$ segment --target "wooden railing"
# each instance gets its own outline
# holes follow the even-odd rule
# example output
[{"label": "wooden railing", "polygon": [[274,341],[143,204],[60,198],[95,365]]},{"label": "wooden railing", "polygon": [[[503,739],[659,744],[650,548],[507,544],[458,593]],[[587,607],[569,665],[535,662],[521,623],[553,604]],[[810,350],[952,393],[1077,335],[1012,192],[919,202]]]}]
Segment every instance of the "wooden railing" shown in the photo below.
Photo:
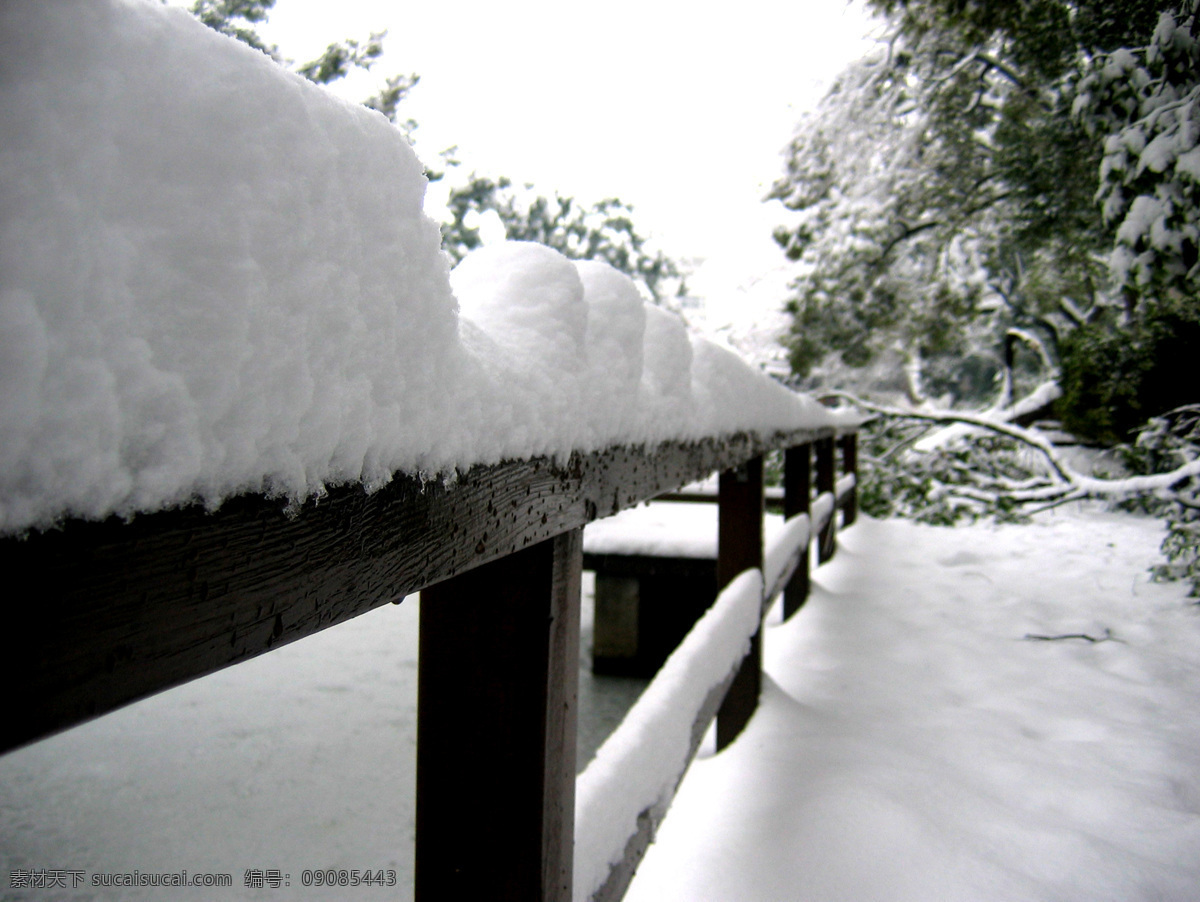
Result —
[{"label": "wooden railing", "polygon": [[[663,768],[638,811],[608,812],[592,817],[588,808],[577,830],[586,831],[615,820],[631,826],[625,836],[607,837],[599,844],[577,837],[590,856],[607,858],[606,866],[585,868],[575,897],[600,902],[621,900],[714,716],[718,751],[737,739],[756,709],[761,689],[762,659],[762,619],[772,601],[782,593],[784,620],[801,608],[809,593],[810,552],[816,539],[818,564],[830,560],[836,552],[836,511],[841,508],[846,526],[857,517],[856,480],[857,438],[853,432],[838,437],[828,436],[786,447],[784,470],[785,527],[764,551],[762,457],[755,457],[719,475],[717,573],[721,593],[710,612],[681,643],[610,742],[628,758],[630,742],[619,734],[627,728],[645,737],[673,729],[685,731],[686,754],[680,760],[665,763],[648,758],[622,763],[640,770]],[[693,658],[711,654],[713,647],[728,648],[731,639],[749,645],[748,651],[711,685],[688,687],[689,700],[654,700],[659,682],[679,686]],[[745,620],[721,609],[744,604],[746,571],[757,571],[756,610],[745,636],[714,636],[714,631],[746,629]],[[607,768],[587,790],[590,798],[620,797],[620,785],[604,786],[604,780],[623,781],[622,768]],[[655,713],[641,714],[642,704],[668,712],[669,723],[654,723]],[[835,446],[841,446],[844,475],[836,479]],[[811,477],[815,457],[817,495],[813,498]],[[683,706],[689,715],[680,725],[677,711]],[[580,780],[591,781],[594,775],[586,771]],[[722,622],[715,626],[704,621],[714,617]]]},{"label": "wooden railing", "polygon": [[[763,568],[761,455],[772,448],[788,448],[787,503],[792,514],[808,511],[809,449],[815,445],[818,491],[833,492],[833,444],[840,439],[851,469],[854,436],[825,428],[768,435],[742,433],[700,441],[577,454],[564,464],[542,459],[471,468],[453,480],[427,482],[402,474],[373,494],[357,486],[339,488],[293,512],[259,495],[232,499],[213,513],[194,507],[101,522],[70,521],[54,531],[0,540],[0,561],[9,585],[3,653],[11,703],[0,729],[0,751],[11,750],[139,699],[266,652],[421,590],[415,890],[418,900],[469,898],[570,900],[572,894],[575,733],[582,526],[721,470],[719,579],[728,581],[747,568]],[[760,683],[761,643],[756,634],[749,654],[733,675],[716,715],[720,742],[729,743],[754,712]],[[793,611],[806,593],[806,555],[796,552],[775,575]],[[832,521],[820,531],[822,560],[834,552]],[[641,851],[611,884],[622,893]]]}]

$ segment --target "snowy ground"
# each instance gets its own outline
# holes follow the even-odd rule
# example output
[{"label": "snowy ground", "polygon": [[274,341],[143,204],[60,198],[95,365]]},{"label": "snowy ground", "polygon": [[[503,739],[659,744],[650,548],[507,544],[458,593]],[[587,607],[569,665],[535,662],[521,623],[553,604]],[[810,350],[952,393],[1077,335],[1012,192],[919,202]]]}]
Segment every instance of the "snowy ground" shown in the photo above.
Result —
[{"label": "snowy ground", "polygon": [[[626,900],[636,902],[701,899],[926,902],[930,900],[1195,900],[1200,892],[1200,609],[1187,604],[1182,585],[1150,585],[1145,572],[1160,536],[1154,522],[1109,514],[1058,513],[1033,526],[950,530],[867,520],[845,534],[836,560],[817,573],[815,595],[797,619],[767,629],[764,704],[746,732],[726,753],[695,763]],[[1101,638],[1110,631],[1114,641],[1039,641],[1025,636],[1082,633]]]},{"label": "snowy ground", "polygon": [[[700,900],[1183,900],[1194,899],[1200,878],[1200,611],[1187,603],[1182,585],[1152,585],[1145,569],[1157,559],[1157,522],[1090,511],[1056,513],[1034,526],[945,530],[867,519],[843,535],[839,558],[817,572],[814,598],[793,622],[767,627],[765,703],[746,734],[726,752],[695,763],[628,897],[631,901]],[[297,884],[303,868],[392,868],[405,899],[411,871],[416,605],[408,603],[380,611],[0,759],[0,899],[139,898],[130,892],[10,890],[8,875],[18,868],[231,873],[235,890],[164,890],[140,898],[347,898]],[[247,868],[278,869],[291,875],[291,889],[247,890],[241,886]],[[602,694],[584,703],[584,719],[621,710],[638,687],[627,683],[618,699]],[[353,898],[395,898],[396,889],[358,887]],[[1112,641],[1025,639],[1074,632]]]}]

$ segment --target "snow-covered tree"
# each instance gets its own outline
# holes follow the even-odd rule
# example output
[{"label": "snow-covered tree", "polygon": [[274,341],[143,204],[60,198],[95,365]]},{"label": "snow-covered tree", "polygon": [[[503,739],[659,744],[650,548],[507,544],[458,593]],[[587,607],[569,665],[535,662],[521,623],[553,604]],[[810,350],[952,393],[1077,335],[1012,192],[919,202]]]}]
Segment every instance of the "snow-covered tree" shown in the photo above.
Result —
[{"label": "snow-covered tree", "polygon": [[[874,5],[891,15],[888,37],[879,53],[846,71],[814,115],[801,123],[787,154],[787,172],[771,193],[799,215],[775,236],[799,265],[791,307],[797,319],[792,339],[793,365],[802,376],[832,351],[844,365],[861,365],[888,351],[907,363],[911,372],[944,372],[928,387],[960,397],[980,388],[976,377],[966,393],[957,386],[981,360],[996,378],[1003,377],[1006,345],[1018,334],[1031,366],[1056,360],[1058,339],[1108,300],[1101,256],[1106,238],[1093,199],[1100,150],[1083,125],[1071,117],[1071,74],[1081,52],[1064,3],[973,4],[880,2]],[[956,361],[974,361],[955,375]],[[922,386],[910,383],[910,394],[919,398]]]},{"label": "snow-covered tree", "polygon": [[[1168,570],[1196,577],[1197,471],[1200,443],[1195,414],[1200,388],[1192,363],[1200,346],[1200,89],[1197,1],[1132,0],[1119,6],[1100,0],[1015,0],[1009,4],[960,0],[875,0],[870,4],[889,18],[882,50],[846,71],[815,113],[801,124],[787,152],[786,174],[771,193],[796,213],[775,236],[797,265],[793,296],[792,363],[800,379],[815,373],[824,387],[850,384],[849,367],[888,359],[905,367],[910,408],[864,403],[884,416],[866,444],[865,506],[946,523],[981,512],[1016,517],[1027,506],[1086,496],[1137,497],[1169,518]],[[1017,425],[1052,397],[1064,422],[1075,432],[1116,447],[1128,470],[1104,482],[1075,472],[1057,459],[1046,437]],[[991,402],[983,414],[964,414],[928,402],[934,392],[950,402]]]},{"label": "snow-covered tree", "polygon": [[1200,294],[1200,39],[1194,0],[1162,13],[1146,46],[1122,49],[1095,59],[1079,86],[1074,112],[1103,144],[1099,197],[1105,222],[1115,230],[1115,244],[1109,261],[1115,280],[1131,301]]},{"label": "snow-covered tree", "polygon": [[[1124,3],[1119,15],[1099,0],[1023,0],[1009,4],[962,3],[957,0],[876,0],[872,5],[889,16],[889,34],[881,52],[846,71],[814,115],[802,122],[787,152],[787,171],[771,193],[797,214],[775,237],[798,264],[792,300],[792,365],[801,378],[819,365],[860,366],[887,354],[907,367],[910,397],[948,393],[952,399],[976,400],[994,379],[1003,404],[1012,386],[1011,362],[1043,379],[1066,375],[1067,415],[1082,432],[1092,429],[1082,398],[1120,407],[1117,422],[1144,419],[1194,399],[1163,388],[1180,384],[1159,344],[1167,321],[1188,337],[1200,326],[1197,249],[1200,233],[1198,62],[1194,0],[1184,0],[1173,13],[1161,13],[1155,0]],[[1096,381],[1095,359],[1115,356],[1124,362],[1114,372],[1125,390]],[[1111,442],[1129,437],[1099,430],[1092,437]]]},{"label": "snow-covered tree", "polygon": [[[967,156],[968,168],[955,165],[955,145],[964,133],[941,134],[928,96],[921,61],[896,40],[883,51],[852,66],[841,76],[814,116],[801,124],[787,154],[787,173],[771,193],[800,215],[788,226],[776,230],[775,238],[799,267],[789,308],[794,317],[790,350],[794,370],[802,376],[833,351],[848,366],[862,366],[891,351],[912,365],[946,353],[964,352],[964,330],[944,328],[973,320],[978,313],[984,287],[978,258],[988,223],[984,211],[1001,201],[987,178],[986,161],[978,155]],[[970,132],[986,123],[963,120],[963,130]],[[920,386],[911,384],[912,395],[921,394]]]}]

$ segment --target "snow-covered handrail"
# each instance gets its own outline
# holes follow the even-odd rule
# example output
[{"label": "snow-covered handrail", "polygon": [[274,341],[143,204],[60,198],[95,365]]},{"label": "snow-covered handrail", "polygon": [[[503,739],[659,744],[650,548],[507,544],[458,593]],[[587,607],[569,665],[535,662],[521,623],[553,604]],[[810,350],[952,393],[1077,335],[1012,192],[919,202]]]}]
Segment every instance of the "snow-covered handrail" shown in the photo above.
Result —
[{"label": "snow-covered handrail", "polygon": [[809,552],[811,538],[814,533],[812,517],[808,514],[799,514],[785,521],[784,529],[767,547],[764,557],[764,582],[766,587],[764,595],[768,601],[780,593],[799,565],[801,557]]},{"label": "snow-covered handrail", "polygon": [[[442,638],[452,646],[468,637],[463,624],[504,614],[508,606],[496,602],[499,587],[553,572],[559,624],[569,624],[571,572],[581,566],[582,542],[563,541],[586,523],[720,470],[726,473],[772,448],[800,448],[805,468],[815,445],[819,475],[832,455],[835,435],[826,429],[761,435],[740,434],[687,443],[664,443],[652,449],[619,447],[558,462],[544,459],[473,468],[451,481],[426,482],[399,474],[389,485],[370,494],[360,487],[339,488],[290,512],[269,498],[240,497],[212,512],[192,507],[146,515],[127,523],[71,521],[58,530],[0,541],[0,562],[14,586],[5,658],[17,679],[13,710],[0,728],[0,749],[10,749],[194,677],[245,660],[436,583],[422,612],[423,649],[439,611],[448,613]],[[495,687],[497,654],[517,652],[494,639],[500,629],[484,632],[482,644],[421,657],[423,671],[440,660],[454,661],[453,672],[421,683],[446,696],[439,703],[422,704],[419,763],[432,753],[428,717],[471,721],[445,684]],[[535,686],[568,692],[577,652],[560,650],[550,657],[564,663],[553,680],[539,670],[517,696],[536,695]],[[460,760],[445,752],[436,755],[456,788],[469,781]],[[464,826],[458,818],[447,829],[456,855],[478,847],[462,841]],[[508,849],[485,861],[471,851],[481,870],[512,868]],[[538,749],[538,760],[575,759],[561,735],[555,754]],[[547,660],[548,650],[520,648],[519,660]],[[482,804],[492,785],[473,788],[473,804]],[[757,523],[763,512],[760,502],[745,506]],[[850,431],[842,436],[843,454],[855,437]],[[424,820],[418,836],[437,835]],[[471,773],[484,780],[495,772],[485,768]],[[523,643],[540,634],[520,628]],[[635,865],[645,846],[631,852]]]},{"label": "snow-covered handrail", "polygon": [[835,493],[839,506],[849,495],[857,486],[857,478],[855,473],[847,473],[838,479],[835,489]]},{"label": "snow-covered handrail", "polygon": [[0,751],[13,748],[168,687],[261,654],[446,579],[749,459],[771,448],[819,438],[829,429],[762,435],[744,433],[691,442],[665,442],[653,448],[618,447],[557,461],[541,459],[475,467],[443,482],[398,473],[388,485],[370,493],[361,486],[342,486],[293,509],[260,495],[236,498],[214,511],[194,506],[139,516],[132,521],[68,521],[60,529],[0,540],[0,565],[12,578],[8,606],[13,615],[6,657],[22,679],[14,713],[0,727]]},{"label": "snow-covered handrail", "polygon": [[576,783],[575,899],[593,899],[609,878],[613,863],[620,861],[631,839],[629,825],[648,840],[666,813],[677,788],[758,629],[763,593],[762,573],[750,569],[732,582],[669,658],[618,727],[603,744]]},{"label": "snow-covered handrail", "polygon": [[818,533],[827,528],[831,521],[835,507],[835,497],[833,493],[826,492],[814,499],[812,506],[812,515],[814,526],[814,532]]},{"label": "snow-covered handrail", "polygon": [[[667,810],[709,723],[716,715],[718,750],[733,740],[755,709],[761,670],[761,619],[771,599],[783,591],[785,618],[797,609],[808,592],[808,566],[812,539],[822,537],[822,562],[833,553],[832,532],[835,510],[842,507],[847,523],[853,522],[856,455],[855,435],[841,438],[843,466],[851,470],[835,481],[835,440],[827,438],[789,448],[785,454],[784,527],[763,550],[761,460],[740,479],[730,472],[722,475],[719,496],[721,507],[718,541],[718,578],[736,572],[738,565],[721,565],[726,556],[753,567],[737,574],[671,655],[632,710],[577,781],[574,899],[578,902],[612,902],[621,898]],[[810,498],[810,468],[815,451],[818,497]],[[745,655],[739,662],[729,655],[739,647]],[[758,543],[742,541],[757,531]]]},{"label": "snow-covered handrail", "polygon": [[[385,117],[331,96],[173,5],[97,0],[87,4],[18,3],[0,5],[8,68],[0,87],[0,165],[5,183],[21,186],[0,227],[0,343],[8,350],[0,403],[0,565],[8,579],[3,647],[12,702],[0,730],[2,752],[421,592],[416,898],[570,899],[573,834],[574,720],[582,525],[596,518],[798,443],[831,444],[859,421],[794,393],[652,304],[613,268],[516,241],[485,248],[448,273],[437,224],[424,213],[425,167]],[[722,710],[749,711],[742,663]]]},{"label": "snow-covered handrail", "polygon": [[834,493],[825,493],[814,499],[810,513],[796,515],[785,522],[784,528],[767,547],[764,557],[765,600],[769,601],[781,593],[799,565],[802,555],[806,554],[811,537],[826,528],[832,518],[835,506],[845,506],[856,486],[856,477],[854,473],[847,473],[838,479],[836,486],[836,505]]}]

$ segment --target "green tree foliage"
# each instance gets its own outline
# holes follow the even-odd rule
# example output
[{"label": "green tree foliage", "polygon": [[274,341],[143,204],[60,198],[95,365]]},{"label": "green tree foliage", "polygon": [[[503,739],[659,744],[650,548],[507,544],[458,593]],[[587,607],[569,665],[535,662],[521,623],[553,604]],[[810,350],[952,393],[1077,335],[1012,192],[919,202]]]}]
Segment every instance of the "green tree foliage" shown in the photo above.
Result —
[{"label": "green tree foliage", "polygon": [[[1164,580],[1183,579],[1190,581],[1193,595],[1200,598],[1200,487],[1194,479],[1190,485],[1180,485],[1178,493],[1170,497],[1139,497],[1126,502],[1125,507],[1161,516],[1166,520],[1167,534],[1161,546],[1166,562],[1153,568],[1156,578]],[[1188,404],[1152,418],[1140,432],[1134,442],[1120,446],[1122,461],[1127,470],[1136,474],[1153,474],[1169,472],[1200,457],[1200,404]]]},{"label": "green tree foliage", "polygon": [[660,251],[652,250],[634,225],[633,209],[613,197],[587,207],[573,198],[554,194],[550,197],[539,194],[529,184],[519,191],[508,178],[494,179],[472,174],[466,184],[451,189],[447,204],[451,219],[443,225],[443,246],[456,262],[483,242],[478,223],[481,214],[494,210],[502,222],[508,239],[535,242],[554,248],[569,258],[602,260],[630,276],[650,299],[659,304],[671,294],[682,294],[685,290],[681,271],[675,262]]},{"label": "green tree foliage", "polygon": [[1002,494],[987,497],[973,491],[981,481],[1007,479],[1015,482],[1028,479],[1034,474],[1027,457],[1013,440],[993,435],[970,435],[967,440],[917,455],[906,453],[916,441],[928,433],[928,425],[882,416],[868,423],[860,433],[862,441],[860,504],[865,513],[878,517],[899,516],[934,525],[950,526],[991,516],[1001,522],[1017,522],[1024,518],[1018,507]]},{"label": "green tree foliage", "polygon": [[1066,338],[1063,349],[1061,418],[1065,426],[1078,435],[1107,446],[1132,441],[1148,420],[1191,402],[1199,395],[1195,354],[1200,347],[1200,296],[1178,296],[1144,307],[1123,326],[1115,325],[1116,314],[1110,310],[1104,318],[1080,327]]},{"label": "green tree foliage", "polygon": [[1181,10],[1161,13],[1148,43],[1135,49],[1124,48],[1095,60],[1080,83],[1074,111],[1103,144],[1100,192],[1104,222],[1115,232],[1115,246],[1109,259],[1113,274],[1130,305],[1200,293],[1200,42],[1197,38],[1200,22],[1191,2],[1192,14],[1186,18]]},{"label": "green tree foliage", "polygon": [[206,26],[236,39],[270,56],[278,62],[282,62],[277,47],[265,43],[257,33],[257,27],[267,21],[275,0],[195,0],[189,11]]}]

